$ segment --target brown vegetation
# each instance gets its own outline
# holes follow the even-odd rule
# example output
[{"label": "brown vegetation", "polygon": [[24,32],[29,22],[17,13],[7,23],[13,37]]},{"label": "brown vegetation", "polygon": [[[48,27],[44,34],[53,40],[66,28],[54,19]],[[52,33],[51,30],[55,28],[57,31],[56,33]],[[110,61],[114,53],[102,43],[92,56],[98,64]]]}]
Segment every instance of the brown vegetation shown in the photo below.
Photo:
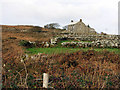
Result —
[{"label": "brown vegetation", "polygon": [[[17,57],[24,54],[24,50],[22,48],[24,47],[19,46],[19,44],[20,40],[35,41],[42,41],[40,42],[45,41],[49,41],[51,37],[52,38],[53,37],[55,33],[59,32],[59,30],[44,29],[44,28],[42,29],[40,33],[36,32],[30,32],[29,29],[30,28],[34,26],[7,26],[3,25],[2,28],[3,32],[2,30],[2,51],[3,63],[5,63],[7,61],[12,59],[12,58],[17,60]],[[22,29],[26,29],[29,31],[27,32],[17,32],[17,30],[15,31],[10,31],[12,30],[8,31],[8,29],[6,32],[6,27],[7,29],[11,27],[12,27],[19,29],[18,28]]]},{"label": "brown vegetation", "polygon": [[[110,53],[106,51],[102,53],[97,52],[90,50],[90,51],[83,52],[85,51],[80,51],[75,53],[69,54],[63,54],[52,56],[47,56],[42,54],[36,55],[35,55],[37,58],[35,60],[30,57],[27,57],[23,56],[23,61],[21,62],[20,58],[17,63],[13,60],[7,62],[5,68],[4,66],[3,81],[4,81],[3,84],[5,87],[12,87],[17,88],[21,86],[26,87],[24,83],[22,82],[24,82],[26,75],[25,68],[23,62],[25,63],[27,71],[28,76],[27,79],[27,86],[30,88],[42,88],[42,83],[41,78],[42,80],[42,74],[46,72],[50,74],[50,77],[49,82],[51,83],[48,85],[54,88],[78,88],[76,87],[83,88],[120,88],[119,86],[120,86],[119,80],[120,80],[119,76],[120,74],[119,70],[120,68],[120,60],[119,55],[113,54],[115,53]],[[43,58],[43,56],[46,57],[48,58]],[[23,81],[21,81],[21,77],[22,79]],[[19,71],[19,76],[18,74]]]},{"label": "brown vegetation", "polygon": [[3,31],[2,34],[2,46],[3,68],[2,76],[3,80],[3,88],[28,88],[26,87],[33,88],[41,88],[42,86],[42,75],[45,71],[46,72],[50,74],[49,82],[49,86],[55,88],[78,88],[76,87],[83,88],[120,88],[120,63],[120,59],[119,55],[105,51],[101,53],[92,50],[88,51],[81,51],[69,54],[68,53],[48,56],[44,54],[35,55],[33,55],[37,57],[35,60],[30,57],[32,56],[25,56],[23,47],[19,46],[19,42],[20,40],[41,41],[49,41],[50,38],[54,36],[56,32],[59,32],[59,30],[54,30],[42,29],[43,32],[38,33],[34,32],[18,32],[20,33],[9,31]]}]

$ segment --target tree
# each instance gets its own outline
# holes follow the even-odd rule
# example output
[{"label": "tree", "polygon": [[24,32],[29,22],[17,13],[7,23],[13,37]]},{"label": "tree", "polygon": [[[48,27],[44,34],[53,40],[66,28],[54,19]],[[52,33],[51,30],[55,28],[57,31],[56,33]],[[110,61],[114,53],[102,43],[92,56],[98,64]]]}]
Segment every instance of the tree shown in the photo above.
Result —
[{"label": "tree", "polygon": [[106,33],[102,32],[101,31],[101,35],[108,35]]},{"label": "tree", "polygon": [[67,30],[68,26],[64,26],[63,29],[66,30]]},{"label": "tree", "polygon": [[45,24],[44,28],[53,29],[59,29],[57,28],[61,26],[57,23],[51,23],[46,25]]}]

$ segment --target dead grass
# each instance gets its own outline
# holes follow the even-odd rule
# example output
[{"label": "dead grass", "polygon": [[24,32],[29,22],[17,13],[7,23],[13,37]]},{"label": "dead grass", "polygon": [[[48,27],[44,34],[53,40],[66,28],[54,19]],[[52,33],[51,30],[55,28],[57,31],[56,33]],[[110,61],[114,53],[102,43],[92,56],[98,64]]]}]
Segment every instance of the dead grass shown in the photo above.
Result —
[{"label": "dead grass", "polygon": [[[49,41],[50,38],[54,36],[52,33],[53,31],[56,32],[60,32],[57,30],[58,31],[53,30],[44,29],[41,31],[44,31],[39,33],[33,32],[19,32],[15,31],[17,32],[9,31],[4,31],[3,29],[2,36],[2,50],[3,62],[6,62],[7,60],[11,60],[12,58],[17,60],[18,58],[15,57],[19,57],[19,56],[24,54],[24,50],[23,47],[19,46],[19,41],[21,40],[36,41]],[[10,37],[14,37],[17,39],[10,39]],[[19,27],[22,28],[24,27]],[[11,25],[10,27],[12,27]],[[49,38],[48,36],[49,34]]]},{"label": "dead grass", "polygon": [[[120,88],[120,59],[119,55],[116,54],[112,52],[109,52],[105,51],[101,53],[92,50],[88,51],[80,51],[68,54],[69,53],[55,55],[47,56],[47,58],[42,54],[41,56],[37,55],[33,55],[36,56],[35,60],[30,57],[26,58],[27,57],[23,56],[25,65],[21,62],[21,56],[24,55],[24,51],[21,46],[18,45],[19,41],[22,40],[27,40],[34,41],[38,40],[41,41],[45,41],[49,40],[49,38],[53,37],[52,31],[51,30],[48,34],[42,33],[27,33],[7,32],[2,32],[2,50],[3,64],[2,62],[3,68],[3,73],[2,71],[3,77],[3,88],[25,88],[25,86],[21,84],[22,80],[24,81],[26,77],[26,71],[27,70],[28,75],[26,80],[28,88],[42,88],[42,81],[35,79],[42,79],[42,75],[45,71],[46,72],[50,74],[49,82],[51,83],[48,85],[54,88],[69,88],[67,89],[74,88],[78,88],[76,87],[83,88]],[[9,37],[16,37],[16,39],[9,39]],[[26,70],[25,69],[24,67],[26,64]]]},{"label": "dead grass", "polygon": [[[99,53],[95,51],[80,51],[78,52],[77,52],[69,54],[66,53],[64,54],[48,56],[47,58],[43,58],[43,56],[47,56],[42,54],[40,56],[38,55],[34,55],[35,58],[36,56],[35,60],[30,57],[26,58],[24,58],[25,65],[28,72],[28,77],[27,84],[29,88],[33,88],[37,87],[38,88],[42,88],[42,81],[33,81],[37,79],[42,79],[42,74],[46,72],[50,74],[50,77],[49,82],[51,83],[48,85],[54,88],[69,88],[67,89],[74,88],[78,88],[76,87],[83,88],[120,88],[119,77],[120,71],[119,73],[120,65],[120,60],[119,56],[113,53],[107,52]],[[7,80],[6,82],[10,84],[8,85],[4,82],[3,81],[3,85],[6,87],[9,87],[13,84],[11,87],[15,87],[17,88],[19,87],[18,83],[21,82],[19,76],[17,77],[14,76],[17,74],[16,71],[19,71],[21,75],[22,78],[25,79],[25,72],[23,64],[19,61],[16,66],[15,61],[11,62],[7,62],[5,67],[4,68],[4,78],[7,74]],[[13,79],[14,78],[18,81],[13,81]],[[12,72],[8,72],[9,69]],[[5,81],[5,78],[2,79]]]}]

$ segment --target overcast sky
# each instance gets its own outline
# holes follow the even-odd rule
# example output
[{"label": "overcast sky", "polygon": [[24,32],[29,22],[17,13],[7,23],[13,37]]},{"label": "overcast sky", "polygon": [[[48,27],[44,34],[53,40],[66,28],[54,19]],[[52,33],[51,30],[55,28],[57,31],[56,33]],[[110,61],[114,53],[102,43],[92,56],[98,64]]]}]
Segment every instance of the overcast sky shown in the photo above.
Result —
[{"label": "overcast sky", "polygon": [[98,32],[103,32],[111,34],[117,34],[118,32],[118,1],[120,0],[0,0],[0,18],[1,22],[0,24],[15,25],[35,25],[42,26],[42,27],[46,24],[50,23],[54,23],[54,22],[58,23],[62,26],[64,26],[70,23],[71,20],[78,21],[81,19],[82,19],[85,24],[88,25],[88,24]]}]

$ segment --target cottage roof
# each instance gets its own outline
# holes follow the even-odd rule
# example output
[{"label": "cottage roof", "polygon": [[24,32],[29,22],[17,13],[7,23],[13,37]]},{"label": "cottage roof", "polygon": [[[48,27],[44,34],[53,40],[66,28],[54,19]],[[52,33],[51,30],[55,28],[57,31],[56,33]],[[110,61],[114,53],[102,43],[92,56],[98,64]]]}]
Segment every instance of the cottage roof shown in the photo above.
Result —
[{"label": "cottage roof", "polygon": [[95,29],[94,28],[90,28],[90,31],[95,31]]},{"label": "cottage roof", "polygon": [[79,22],[72,22],[67,25],[73,25]]}]

